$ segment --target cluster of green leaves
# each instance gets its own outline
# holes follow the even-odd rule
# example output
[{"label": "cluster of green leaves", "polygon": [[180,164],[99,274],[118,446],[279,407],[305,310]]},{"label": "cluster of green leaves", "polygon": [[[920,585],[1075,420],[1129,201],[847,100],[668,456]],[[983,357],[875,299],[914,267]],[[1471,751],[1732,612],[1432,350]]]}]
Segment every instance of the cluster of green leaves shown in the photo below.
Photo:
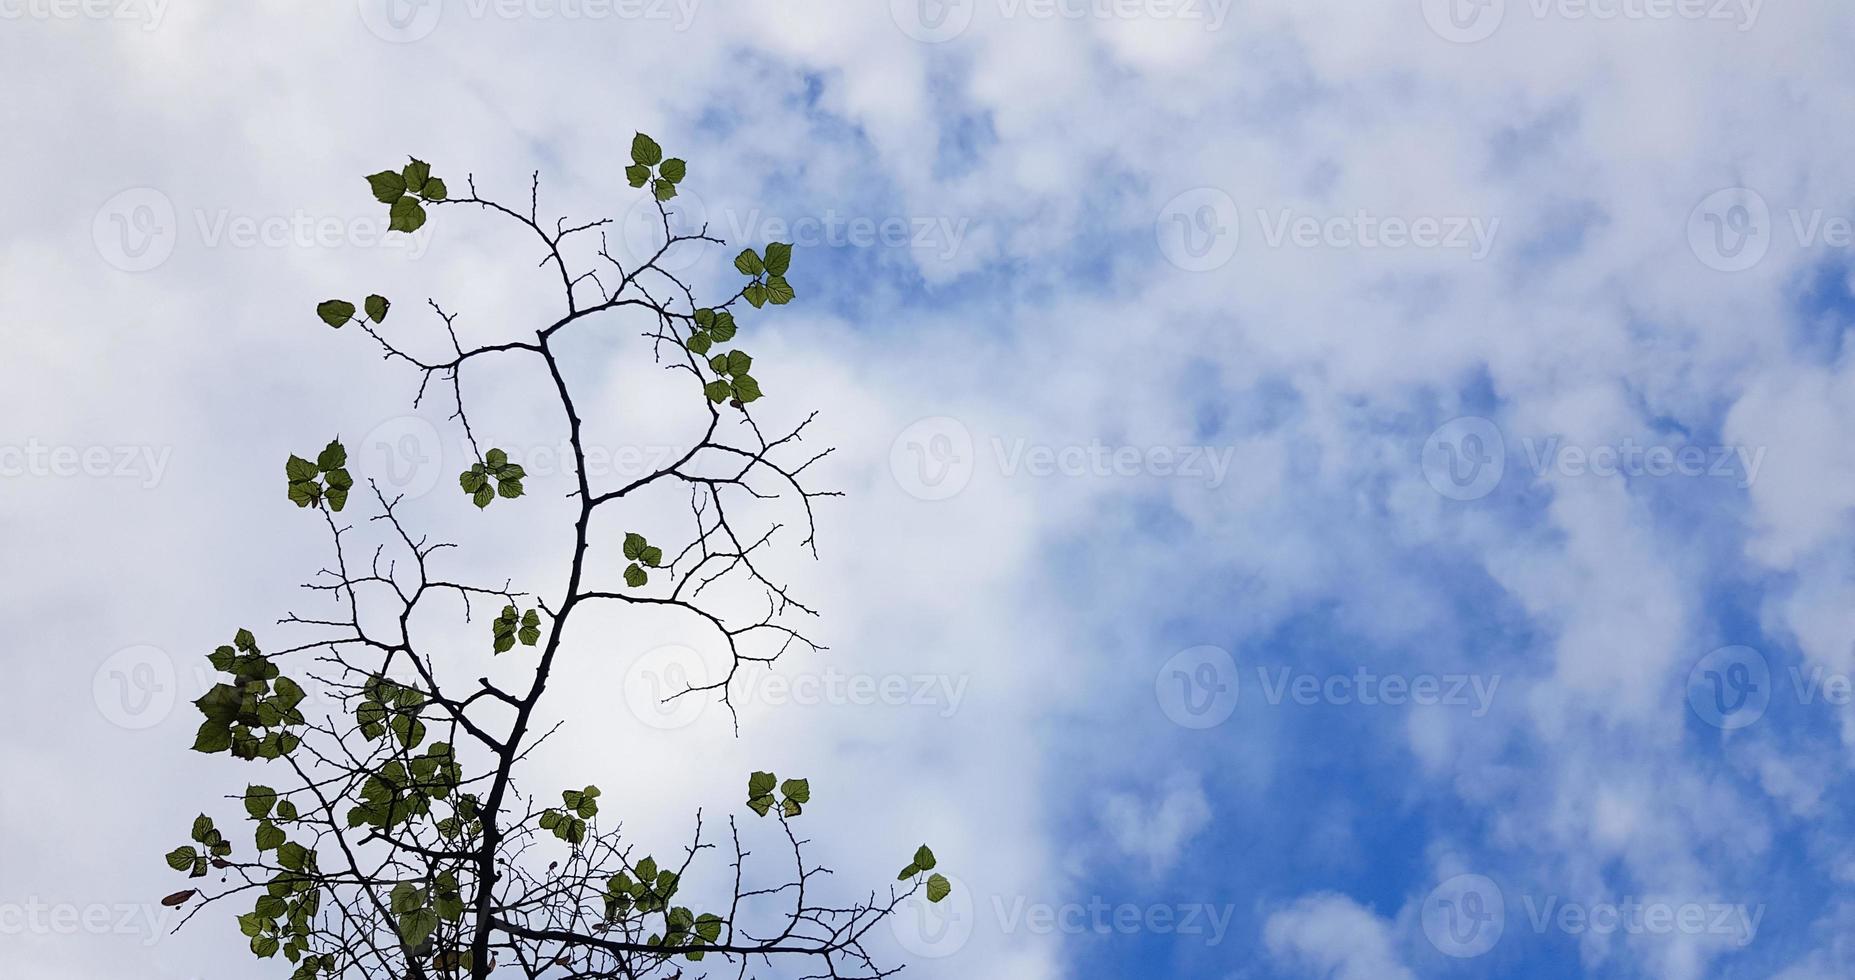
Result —
[{"label": "cluster of green leaves", "polygon": [[208,872],[208,865],[231,854],[232,846],[215,827],[212,819],[202,814],[196,818],[192,830],[191,840],[199,846],[182,846],[165,855],[168,866],[177,871],[188,871],[191,878],[204,877]]},{"label": "cluster of green leaves", "polygon": [[370,741],[378,740],[390,732],[396,737],[403,749],[410,750],[422,743],[426,734],[426,728],[420,717],[427,700],[423,692],[376,674],[363,687],[363,700],[356,711],[356,719],[363,737]]},{"label": "cluster of green leaves", "polygon": [[709,358],[709,366],[721,377],[706,384],[704,390],[710,401],[717,403],[730,399],[736,407],[758,400],[764,394],[759,384],[749,373],[753,362],[751,356],[738,349]]},{"label": "cluster of green leaves", "polygon": [[[937,859],[929,847],[923,843],[917,850],[911,863],[900,872],[897,880],[906,881],[933,870],[937,865]],[[951,883],[943,875],[936,873],[930,876],[926,883],[926,896],[931,903],[939,903],[951,892]]]},{"label": "cluster of green leaves", "polygon": [[444,799],[454,792],[462,781],[462,772],[449,743],[435,742],[421,755],[404,762],[397,759],[388,760],[363,781],[360,792],[361,803],[348,811],[347,820],[349,827],[372,826],[384,830],[430,814],[433,801]]},{"label": "cluster of green leaves", "polygon": [[[319,318],[333,328],[338,329],[355,319],[357,310],[354,304],[346,300],[335,299],[325,301],[317,305],[316,312]],[[364,307],[367,317],[377,324],[382,323],[390,308],[390,302],[380,294],[368,295],[364,302]]]},{"label": "cluster of green leaves", "polygon": [[447,196],[447,189],[442,179],[431,176],[429,164],[412,157],[409,163],[398,172],[387,170],[366,177],[373,194],[378,201],[389,206],[389,230],[411,233],[422,227],[426,220],[425,203],[443,202]]},{"label": "cluster of green leaves", "polygon": [[527,646],[536,646],[540,638],[540,621],[538,611],[532,609],[525,612],[519,612],[516,605],[506,605],[492,625],[494,652],[498,654],[511,650],[517,641]]},{"label": "cluster of green leaves", "polygon": [[418,951],[429,952],[429,942],[442,922],[458,923],[463,919],[466,907],[461,888],[453,871],[443,871],[434,876],[430,887],[421,887],[411,882],[398,882],[391,891],[389,905],[397,920],[399,934],[406,945]]},{"label": "cluster of green leaves", "polygon": [[676,196],[676,186],[686,177],[687,167],[684,160],[676,158],[664,159],[662,148],[649,136],[638,132],[634,137],[631,148],[632,165],[626,168],[625,173],[631,186],[638,189],[649,183],[653,194],[658,201],[666,201]]},{"label": "cluster of green leaves", "polygon": [[510,462],[506,451],[492,448],[483,459],[461,474],[459,480],[461,488],[469,494],[477,507],[485,508],[499,496],[506,499],[515,499],[523,495],[525,471],[520,465]]},{"label": "cluster of green leaves", "polygon": [[590,785],[581,790],[566,790],[562,792],[564,807],[544,810],[539,819],[540,827],[553,833],[558,838],[576,847],[585,840],[587,821],[598,814],[598,799],[601,791],[595,786]]},{"label": "cluster of green leaves", "polygon": [[663,549],[649,544],[645,537],[634,532],[630,532],[625,535],[623,543],[623,556],[632,563],[623,572],[624,581],[630,588],[639,588],[647,584],[649,578],[646,568],[662,568]]},{"label": "cluster of green leaves", "polygon": [[693,316],[695,326],[686,346],[697,355],[706,355],[714,343],[725,343],[734,337],[737,329],[733,315],[729,311],[705,308],[696,310]]},{"label": "cluster of green leaves", "polygon": [[796,296],[786,277],[790,265],[792,244],[775,242],[767,245],[764,258],[750,247],[737,255],[734,264],[738,271],[753,278],[743,291],[743,297],[758,310],[768,303],[775,305],[786,305]]},{"label": "cluster of green leaves", "polygon": [[[649,945],[665,947],[701,946],[718,942],[725,922],[720,916],[710,913],[696,914],[686,907],[669,905],[679,886],[679,879],[675,872],[659,868],[654,858],[647,856],[630,868],[629,873],[622,871],[609,879],[605,896],[607,921],[615,922],[631,914],[647,915],[660,913],[665,917],[662,932],[654,932],[646,939]],[[693,949],[683,953],[690,961],[701,961],[705,951]]]},{"label": "cluster of green leaves", "polygon": [[321,957],[304,957],[309,949],[310,923],[320,907],[317,855],[312,848],[290,840],[280,824],[294,823],[300,818],[295,805],[268,786],[254,785],[248,787],[243,801],[248,814],[257,824],[255,836],[259,853],[273,852],[280,870],[267,884],[265,893],[257,899],[252,912],[238,917],[241,932],[251,940],[251,951],[260,958],[269,958],[281,951],[289,960],[298,964],[297,977],[313,977],[323,965]]},{"label": "cluster of green leaves", "polygon": [[[772,772],[756,772],[750,774],[747,805],[763,818],[777,804],[780,808],[785,817],[795,817],[803,813],[803,806],[810,801],[809,783],[807,779],[788,779],[781,784]],[[774,796],[776,786],[780,799]]]},{"label": "cluster of green leaves", "polygon": [[301,508],[307,508],[326,499],[332,511],[339,512],[344,508],[354,481],[345,467],[347,458],[345,449],[338,440],[332,440],[313,462],[292,454],[285,463],[289,498]]},{"label": "cluster of green leaves", "polygon": [[289,730],[307,722],[298,707],[306,695],[294,680],[282,676],[276,665],[261,653],[250,630],[239,629],[232,644],[218,647],[208,658],[214,669],[234,676],[230,683],[218,683],[194,703],[206,718],[197,732],[193,750],[209,754],[229,751],[234,757],[246,760],[279,758],[293,752],[300,743],[300,737]]}]

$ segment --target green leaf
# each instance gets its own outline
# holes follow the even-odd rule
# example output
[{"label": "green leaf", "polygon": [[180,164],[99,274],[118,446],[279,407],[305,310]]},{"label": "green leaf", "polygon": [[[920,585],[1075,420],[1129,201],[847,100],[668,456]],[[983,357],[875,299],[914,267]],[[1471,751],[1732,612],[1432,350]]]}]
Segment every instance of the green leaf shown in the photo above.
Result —
[{"label": "green leaf", "polygon": [[416,232],[426,222],[426,213],[424,207],[413,197],[406,195],[393,204],[390,213],[389,230],[409,233]]},{"label": "green leaf", "polygon": [[732,312],[722,311],[716,315],[715,322],[709,331],[716,342],[727,342],[734,337],[737,329]]},{"label": "green leaf", "polygon": [[487,473],[479,466],[466,471],[460,474],[459,481],[461,488],[468,493],[475,493],[485,485],[488,479]]},{"label": "green leaf", "polygon": [[382,322],[389,311],[390,303],[386,298],[377,294],[368,296],[363,304],[368,317],[376,323]]},{"label": "green leaf", "polygon": [[430,168],[428,164],[413,157],[401,172],[408,192],[416,194],[421,192],[430,175]]},{"label": "green leaf", "polygon": [[901,870],[897,877],[897,881],[905,881],[910,879],[920,873],[921,869],[913,863]]},{"label": "green leaf", "polygon": [[666,201],[674,198],[677,193],[675,185],[667,180],[660,179],[653,182],[653,195],[657,201]]},{"label": "green leaf", "polygon": [[286,463],[286,474],[289,480],[294,482],[314,479],[318,475],[319,471],[315,463],[291,454]]},{"label": "green leaf", "polygon": [[919,847],[914,857],[914,865],[922,870],[933,870],[938,863],[930,848],[924,844]]},{"label": "green leaf", "polygon": [[727,354],[726,369],[724,373],[736,375],[743,375],[748,373],[751,369],[753,361],[752,357],[743,351],[737,349]]},{"label": "green leaf", "polygon": [[780,793],[787,798],[798,802],[802,804],[810,801],[809,783],[807,779],[789,779],[780,785]]},{"label": "green leaf", "polygon": [[181,847],[167,854],[165,859],[169,867],[176,871],[186,871],[192,866],[197,856],[197,851],[191,847]]},{"label": "green leaf", "polygon": [[625,536],[623,541],[622,552],[625,558],[634,561],[641,557],[647,545],[647,540],[641,535],[634,532],[628,532]]},{"label": "green leaf", "polygon": [[430,202],[437,202],[447,200],[448,190],[444,182],[437,178],[430,178],[421,189],[421,197]]},{"label": "green leaf", "polygon": [[624,579],[628,586],[635,588],[643,587],[648,582],[648,575],[637,563],[631,563],[624,572]]},{"label": "green leaf", "polygon": [[287,840],[285,832],[269,821],[263,821],[258,827],[255,834],[255,840],[258,851],[262,853],[282,846]]},{"label": "green leaf", "polygon": [[624,169],[628,181],[633,188],[643,187],[650,179],[650,167],[639,164],[635,164]]},{"label": "green leaf", "polygon": [[649,546],[644,549],[639,562],[648,567],[662,567],[663,552],[661,548],[654,546]]},{"label": "green leaf", "polygon": [[634,163],[647,166],[653,166],[663,160],[661,147],[650,137],[641,133],[636,133],[632,142],[631,155]]},{"label": "green leaf", "polygon": [[711,402],[718,403],[728,399],[733,391],[732,387],[726,380],[716,380],[705,385],[704,389],[705,393]]},{"label": "green leaf", "polygon": [[686,175],[686,162],[678,158],[671,158],[663,161],[658,170],[663,178],[674,184],[682,181]]},{"label": "green leaf", "polygon": [[423,944],[439,926],[440,920],[436,912],[429,909],[420,909],[400,918],[400,932],[406,944],[415,948]]},{"label": "green leaf", "polygon": [[515,499],[521,497],[525,491],[521,480],[507,479],[498,483],[498,494],[505,499]]},{"label": "green leaf", "polygon": [[277,798],[276,791],[267,786],[257,785],[249,785],[244,798],[246,810],[254,820],[268,817],[274,808]]},{"label": "green leaf", "polygon": [[784,276],[789,269],[792,250],[792,244],[775,242],[767,244],[764,264],[767,272],[773,276]]},{"label": "green leaf", "polygon": [[938,903],[947,897],[951,891],[951,884],[945,877],[939,874],[933,874],[927,882],[927,896],[930,903]]},{"label": "green leaf", "polygon": [[473,494],[473,503],[480,509],[486,508],[495,498],[496,494],[489,486],[485,485],[478,488]]},{"label": "green leaf", "polygon": [[332,487],[326,491],[326,497],[332,511],[337,512],[342,511],[348,498],[348,489]]},{"label": "green leaf", "polygon": [[743,297],[753,306],[757,309],[762,308],[766,302],[767,294],[766,288],[762,284],[755,283],[744,288]]},{"label": "green leaf", "polygon": [[355,307],[352,303],[342,300],[329,300],[319,304],[316,308],[317,316],[330,326],[339,329],[354,317]]},{"label": "green leaf", "polygon": [[275,956],[280,947],[280,942],[276,937],[268,936],[258,936],[251,940],[250,947],[253,953],[260,958],[270,958]]},{"label": "green leaf", "polygon": [[338,440],[332,440],[318,456],[317,466],[320,471],[326,473],[331,473],[344,467],[347,459],[345,448]]},{"label": "green leaf", "polygon": [[802,814],[803,808],[801,803],[792,799],[785,799],[782,804],[782,812],[785,817],[795,817]]},{"label": "green leaf", "polygon": [[756,771],[749,776],[748,793],[750,798],[771,793],[777,784],[777,777],[771,772]]},{"label": "green leaf", "polygon": [[760,257],[751,247],[740,252],[734,261],[735,266],[743,275],[757,276],[764,272],[766,268]]},{"label": "green leaf", "polygon": [[391,171],[383,171],[366,177],[373,194],[380,203],[392,204],[406,193],[406,183],[404,177],[399,173]]},{"label": "green leaf", "polygon": [[733,395],[744,404],[752,403],[762,397],[763,393],[756,379],[746,375],[740,375],[733,379]]},{"label": "green leaf", "polygon": [[725,375],[729,373],[729,362],[726,354],[718,354],[710,359],[708,363],[712,370],[718,374]]},{"label": "green leaf", "polygon": [[214,754],[229,750],[232,745],[232,736],[229,726],[208,719],[198,730],[192,750],[207,754]]},{"label": "green leaf", "polygon": [[775,305],[784,305],[792,300],[795,296],[794,290],[782,275],[773,275],[767,279],[765,286],[767,299]]},{"label": "green leaf", "polygon": [[506,451],[493,447],[485,456],[485,463],[490,470],[497,470],[507,465],[509,461]]},{"label": "green leaf", "polygon": [[710,348],[712,342],[708,333],[699,331],[692,334],[687,343],[688,348],[697,355],[705,355]]}]

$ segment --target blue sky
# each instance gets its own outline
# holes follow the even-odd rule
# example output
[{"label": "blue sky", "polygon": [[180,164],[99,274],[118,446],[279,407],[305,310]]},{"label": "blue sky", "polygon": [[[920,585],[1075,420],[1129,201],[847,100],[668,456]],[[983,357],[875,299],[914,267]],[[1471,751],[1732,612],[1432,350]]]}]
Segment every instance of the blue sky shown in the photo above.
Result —
[{"label": "blue sky", "polygon": [[[100,17],[29,6],[0,23],[0,60],[35,94],[8,97],[0,293],[14,382],[0,391],[0,527],[19,556],[3,571],[14,683],[0,697],[20,736],[1,742],[0,959],[52,980],[128,971],[171,979],[253,976],[229,922],[160,927],[161,843],[207,799],[243,783],[183,753],[196,656],[230,626],[282,616],[319,543],[272,494],[275,458],[341,432],[371,458],[411,462],[403,486],[424,525],[501,557],[548,536],[550,510],[481,521],[442,489],[459,440],[442,404],[412,410],[406,374],[295,313],[356,281],[441,300],[475,343],[507,338],[555,302],[521,244],[493,224],[450,212],[413,246],[381,244],[359,176],[408,153],[518,200],[539,170],[543,216],[613,217],[615,246],[650,246],[620,165],[635,130],[691,161],[678,213],[730,242],[685,267],[701,286],[725,284],[735,245],[794,240],[798,303],[748,322],[771,418],[818,409],[826,478],[848,494],[820,512],[822,559],[790,570],[821,608],[829,655],[781,659],[776,676],[925,680],[925,704],[806,703],[748,690],[739,737],[717,709],[662,730],[626,705],[687,626],[618,620],[572,661],[558,713],[577,734],[536,760],[546,780],[672,780],[673,790],[627,803],[628,827],[667,839],[756,767],[813,774],[815,836],[851,894],[893,877],[894,856],[929,838],[958,882],[950,931],[891,930],[884,948],[919,978],[1834,978],[1855,974],[1842,934],[1855,915],[1846,772],[1855,735],[1843,686],[1855,672],[1855,451],[1843,434],[1855,390],[1844,334],[1854,319],[1850,11],[1839,3],[1668,5],[1497,1],[821,3],[804,9],[704,0],[621,8],[518,2],[349,0],[314,9],[225,11],[149,0]],[[646,450],[676,436],[628,322],[574,363],[602,447]],[[558,434],[516,373],[481,379],[485,423],[541,471]],[[130,802],[136,826],[43,820],[36,799],[103,784]],[[130,927],[64,932],[9,916],[35,905],[130,910]],[[30,448],[127,450],[122,472],[60,473]],[[131,714],[107,692],[125,668],[148,668],[165,697]],[[542,553],[511,559],[510,576],[547,574]],[[1640,905],[1641,930],[1589,925]],[[1093,908],[1139,924],[1097,931]]]}]

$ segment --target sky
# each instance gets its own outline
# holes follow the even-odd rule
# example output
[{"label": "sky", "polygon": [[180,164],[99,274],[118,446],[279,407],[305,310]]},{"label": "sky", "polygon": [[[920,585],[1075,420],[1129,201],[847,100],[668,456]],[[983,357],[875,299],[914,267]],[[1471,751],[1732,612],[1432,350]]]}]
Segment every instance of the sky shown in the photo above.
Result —
[{"label": "sky", "polygon": [[[474,511],[450,483],[466,452],[444,398],[411,407],[417,377],[311,313],[329,296],[390,290],[412,332],[430,296],[474,343],[511,339],[551,320],[560,300],[516,230],[450,208],[414,237],[390,235],[361,177],[416,154],[451,184],[537,205],[546,218],[610,219],[629,255],[653,245],[624,168],[635,131],[690,162],[676,213],[732,246],[677,257],[696,283],[730,283],[732,247],[791,240],[796,302],[747,318],[769,419],[817,418],[821,479],[846,493],[819,505],[819,559],[790,562],[828,652],[787,656],[742,693],[739,735],[720,705],[657,713],[650,695],[707,641],[683,623],[614,617],[569,650],[548,716],[569,726],[534,762],[538,785],[600,783],[631,834],[673,849],[697,807],[729,807],[754,768],[811,776],[810,833],[847,895],[882,886],[924,839],[955,885],[947,904],[905,907],[874,945],[913,978],[1834,978],[1855,975],[1855,851],[1846,807],[1855,742],[1855,452],[1836,420],[1854,411],[1855,203],[1855,9],[1837,0],[345,0],[212,5],[182,0],[0,0],[0,364],[1,569],[0,960],[10,977],[228,980],[288,974],[249,958],[228,912],[178,925],[158,899],[179,886],[161,860],[202,808],[232,816],[249,771],[186,751],[211,647],[301,609],[327,542],[283,496],[278,464],[335,436],[469,567],[545,581],[562,541],[558,424],[520,371],[470,378],[486,426],[537,474],[533,508]],[[644,348],[611,338],[574,348],[606,475],[633,472],[671,439]]]}]

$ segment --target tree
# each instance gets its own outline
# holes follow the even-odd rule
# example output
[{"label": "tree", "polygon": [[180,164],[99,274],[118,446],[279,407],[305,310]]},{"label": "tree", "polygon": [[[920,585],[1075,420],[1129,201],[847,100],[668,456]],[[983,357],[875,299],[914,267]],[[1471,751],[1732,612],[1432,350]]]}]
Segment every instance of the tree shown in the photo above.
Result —
[{"label": "tree", "polygon": [[[605,221],[542,223],[536,174],[525,212],[479,196],[473,177],[459,198],[420,160],[366,178],[396,232],[416,232],[434,210],[474,210],[510,220],[542,244],[543,266],[560,278],[565,311],[527,336],[466,348],[449,313],[431,301],[446,353],[421,357],[383,325],[395,307],[382,295],[320,303],[316,315],[331,327],[356,326],[391,359],[418,373],[415,408],[435,381],[451,390],[456,422],[475,459],[457,482],[479,509],[519,505],[528,473],[501,448],[480,446],[465,405],[464,370],[493,358],[537,358],[546,369],[570,448],[576,517],[564,589],[550,595],[471,583],[443,568],[451,546],[414,535],[394,498],[369,479],[363,496],[384,541],[363,559],[345,518],[357,483],[341,440],[285,464],[287,499],[320,517],[332,539],[333,563],[305,586],[335,611],[282,617],[279,628],[305,636],[269,653],[246,628],[207,657],[224,678],[195,703],[204,717],[192,749],[262,767],[242,798],[247,831],[231,832],[203,813],[166,862],[176,871],[217,884],[170,894],[164,903],[199,910],[233,902],[253,955],[295,963],[293,978],[675,977],[720,963],[738,977],[753,963],[796,958],[813,977],[886,977],[864,944],[870,929],[919,890],[938,902],[950,887],[923,845],[894,883],[845,905],[817,898],[826,869],[810,864],[795,824],[812,801],[809,781],[756,771],[746,778],[748,818],[727,817],[726,845],[713,841],[698,811],[692,840],[669,858],[646,854],[605,822],[599,787],[518,789],[517,774],[541,737],[533,725],[575,611],[596,606],[647,607],[691,617],[726,647],[727,675],[669,695],[727,699],[734,676],[794,648],[820,649],[791,623],[817,614],[762,570],[781,525],[745,526],[734,504],[785,500],[804,523],[798,547],[817,557],[813,500],[833,494],[806,486],[808,468],[828,453],[799,450],[815,412],[782,434],[766,435],[749,407],[763,397],[753,359],[737,343],[739,303],[758,310],[792,301],[790,244],[772,243],[733,259],[744,283],[725,301],[701,306],[689,284],[661,264],[672,247],[725,244],[706,233],[673,234],[670,208],[688,168],[641,133],[632,142],[628,183],[649,193],[665,230],[661,248],[629,269],[605,248]],[[616,312],[643,317],[656,362],[689,378],[690,396],[706,408],[706,428],[676,460],[626,483],[602,487],[589,474],[579,409],[556,351],[562,333]],[[529,684],[509,691],[484,677],[463,688],[410,622],[435,610],[496,613],[480,640],[496,654],[525,657]],[[607,533],[593,525],[645,487],[680,484],[689,492],[692,526]],[[724,846],[732,853],[732,888],[691,895],[683,882],[695,861]],[[776,821],[781,870],[768,882],[742,837],[744,821]],[[762,598],[767,610],[747,615],[709,588],[724,579]],[[598,235],[594,267],[576,273],[568,244],[590,246]],[[395,624],[382,635],[380,604]]]}]

